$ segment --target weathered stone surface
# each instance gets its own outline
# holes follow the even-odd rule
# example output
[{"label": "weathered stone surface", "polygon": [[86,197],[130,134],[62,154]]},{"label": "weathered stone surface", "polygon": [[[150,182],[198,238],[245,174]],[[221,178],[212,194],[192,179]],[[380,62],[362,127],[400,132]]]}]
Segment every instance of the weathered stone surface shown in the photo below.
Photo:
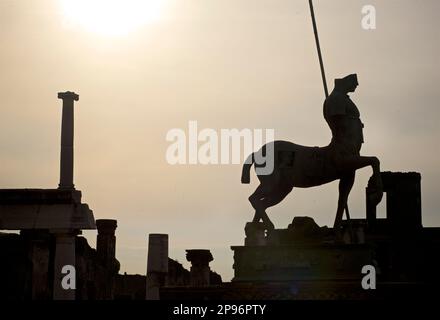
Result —
[{"label": "weathered stone surface", "polygon": [[4,189],[0,191],[0,229],[7,230],[42,229],[96,229],[93,213],[86,204],[81,203],[81,192],[74,190],[42,189]]},{"label": "weathered stone surface", "polygon": [[[56,235],[42,230],[27,230],[17,234],[0,234],[0,286],[0,300],[27,300],[31,299],[44,300],[49,300],[53,298],[53,273],[50,266],[50,260],[46,260],[47,254],[50,258],[55,256],[55,248]],[[77,286],[75,296],[76,300],[99,300],[112,299],[113,282],[108,280],[115,277],[119,270],[119,262],[114,258],[111,268],[98,257],[96,250],[90,247],[85,238],[75,235],[75,261]]]},{"label": "weathered stone surface", "polygon": [[246,236],[245,241],[245,245],[266,245],[267,241],[266,236],[265,227],[264,223],[260,222],[248,222],[245,227],[245,232]]},{"label": "weathered stone surface", "polygon": [[311,244],[287,245],[249,246],[235,246],[231,247],[234,252],[234,269],[235,275],[233,281],[281,281],[304,280],[347,280],[360,279],[360,271],[364,265],[370,264],[374,264],[373,251],[370,246],[366,245]]},{"label": "weathered stone surface", "polygon": [[[395,232],[406,233],[412,231],[420,231],[422,227],[421,190],[421,175],[417,172],[381,172],[381,176],[383,183],[383,190],[386,194],[386,208],[388,225]],[[375,192],[371,190],[371,178],[366,191],[366,197],[367,219],[370,226],[373,227],[377,224],[376,213],[376,206],[372,198]]]},{"label": "weathered stone surface", "polygon": [[331,230],[325,226],[323,227],[318,226],[312,218],[308,217],[298,217],[300,216],[294,218],[292,222],[287,229],[275,229],[268,232],[267,237],[267,245],[278,245],[307,244],[315,244],[320,243],[324,241],[328,238],[333,240],[333,234]]},{"label": "weathered stone surface", "polygon": [[147,272],[146,279],[146,300],[160,300],[160,287],[164,286],[167,272],[168,272],[168,234],[150,234],[148,244]]},{"label": "weathered stone surface", "polygon": [[117,221],[112,219],[96,219],[96,224],[98,231],[96,248],[98,256],[104,263],[111,264],[111,262],[115,260],[116,246],[116,242],[115,231],[117,227]]},{"label": "weathered stone surface", "polygon": [[209,263],[213,260],[213,256],[209,250],[199,249],[194,249],[190,250],[186,250],[187,254],[186,255],[187,260],[191,262],[191,267],[190,271],[191,279],[191,286],[197,286],[201,287],[210,285],[210,270]]},{"label": "weathered stone surface", "polygon": [[77,190],[57,189],[0,189],[0,205],[14,205],[21,204],[19,205],[30,204],[37,205],[50,204],[80,204],[82,195],[81,191]]}]

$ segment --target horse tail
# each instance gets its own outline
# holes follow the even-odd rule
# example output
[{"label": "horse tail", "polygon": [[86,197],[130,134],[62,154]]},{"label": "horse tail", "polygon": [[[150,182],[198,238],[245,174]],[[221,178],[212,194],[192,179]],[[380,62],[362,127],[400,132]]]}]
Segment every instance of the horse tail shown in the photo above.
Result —
[{"label": "horse tail", "polygon": [[250,170],[254,162],[254,155],[252,152],[248,157],[243,165],[241,179],[241,183],[245,184],[249,184],[250,182]]}]

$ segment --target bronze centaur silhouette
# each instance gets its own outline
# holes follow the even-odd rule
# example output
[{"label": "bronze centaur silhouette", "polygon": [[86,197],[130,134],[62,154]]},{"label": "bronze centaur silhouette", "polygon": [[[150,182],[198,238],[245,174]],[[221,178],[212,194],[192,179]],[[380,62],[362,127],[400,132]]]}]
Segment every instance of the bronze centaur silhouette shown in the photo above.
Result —
[{"label": "bronze centaur silhouette", "polygon": [[[358,85],[357,74],[352,74],[340,79],[336,79],[334,91],[324,101],[324,117],[332,132],[332,140],[329,145],[321,148],[304,146],[285,141],[276,141],[266,144],[258,151],[250,155],[244,164],[241,179],[242,183],[250,183],[250,168],[255,162],[255,167],[260,184],[255,191],[248,199],[255,210],[254,222],[262,221],[267,229],[273,229],[274,225],[267,216],[266,209],[279,203],[291,192],[294,187],[308,188],[339,180],[339,196],[334,227],[335,233],[339,234],[344,210],[347,206],[347,200],[355,179],[355,171],[364,167],[371,166],[373,170],[373,175],[369,183],[370,190],[374,190],[371,195],[372,202],[379,203],[382,197],[382,185],[380,173],[380,162],[376,156],[360,156],[359,152],[363,141],[362,124],[359,111],[348,95],[349,91],[353,93]],[[266,171],[260,169],[268,168],[268,163],[273,170]]]}]

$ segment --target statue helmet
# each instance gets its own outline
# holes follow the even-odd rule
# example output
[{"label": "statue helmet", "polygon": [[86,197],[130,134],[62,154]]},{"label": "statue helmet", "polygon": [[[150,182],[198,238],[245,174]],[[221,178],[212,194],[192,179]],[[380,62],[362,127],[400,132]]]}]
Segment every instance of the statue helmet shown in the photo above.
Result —
[{"label": "statue helmet", "polygon": [[341,86],[345,87],[349,87],[354,84],[358,85],[358,83],[357,74],[350,74],[342,78],[335,79],[335,87],[339,87]]}]

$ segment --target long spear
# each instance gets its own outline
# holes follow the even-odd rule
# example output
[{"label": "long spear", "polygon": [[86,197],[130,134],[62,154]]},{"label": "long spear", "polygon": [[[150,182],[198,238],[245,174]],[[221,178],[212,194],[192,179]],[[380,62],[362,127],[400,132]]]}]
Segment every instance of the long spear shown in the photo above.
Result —
[{"label": "long spear", "polygon": [[318,33],[315,16],[314,11],[314,9],[312,0],[309,0],[309,4],[311,15],[314,32],[315,39],[318,55],[321,73],[324,89],[326,99],[329,96],[328,91],[325,73],[323,61],[321,51]]},{"label": "long spear", "polygon": [[[314,10],[313,4],[312,0],[309,0],[309,4],[312,22],[317,50],[320,67],[324,90],[325,96],[326,99],[329,96],[324,67],[322,56],[319,39],[317,27]],[[349,211],[348,206],[346,203],[345,208],[346,216],[349,223],[349,226],[351,237],[353,237],[351,227],[351,223]]]}]

